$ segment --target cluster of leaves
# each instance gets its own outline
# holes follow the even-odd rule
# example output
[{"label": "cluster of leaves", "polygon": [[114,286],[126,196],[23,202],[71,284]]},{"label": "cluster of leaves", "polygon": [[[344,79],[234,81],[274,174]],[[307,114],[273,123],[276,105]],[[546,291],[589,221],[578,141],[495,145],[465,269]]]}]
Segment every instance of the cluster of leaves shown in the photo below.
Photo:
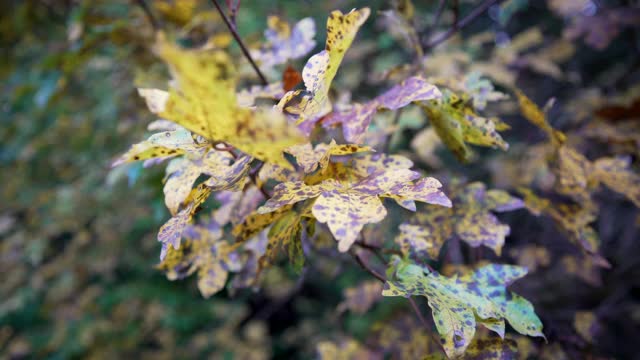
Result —
[{"label": "cluster of leaves", "polygon": [[[324,49],[310,56],[324,33],[309,16],[291,25],[284,17],[266,16],[260,5],[241,5],[266,21],[265,40],[243,42],[240,2],[227,1],[227,12],[187,0],[140,3],[129,22],[146,24],[142,35],[124,21],[92,17],[112,8],[81,6],[66,31],[70,55],[54,61],[68,66],[35,92],[28,87],[11,104],[14,118],[20,114],[18,106],[27,96],[48,112],[59,107],[56,119],[70,113],[63,97],[56,98],[77,75],[71,71],[87,60],[86,69],[100,72],[100,57],[86,59],[84,47],[123,38],[136,40],[125,48],[140,50],[135,65],[124,69],[108,66],[110,75],[118,77],[116,95],[136,106],[128,78],[133,67],[140,67],[134,84],[149,112],[128,116],[148,118],[150,135],[115,159],[109,176],[100,165],[78,185],[62,174],[50,201],[46,192],[5,205],[2,234],[9,234],[1,252],[9,268],[19,263],[21,279],[29,278],[39,290],[46,279],[55,279],[62,292],[55,323],[63,332],[38,351],[39,356],[57,351],[74,330],[89,334],[83,348],[69,350],[62,356],[101,351],[101,335],[114,332],[123,317],[136,326],[138,337],[126,346],[137,348],[155,342],[175,356],[231,355],[266,359],[282,345],[327,359],[344,358],[556,358],[595,348],[606,311],[571,310],[570,330],[560,329],[542,294],[537,275],[553,263],[559,273],[577,276],[593,286],[602,286],[601,272],[618,264],[601,240],[609,236],[595,223],[608,213],[600,196],[609,190],[640,207],[640,177],[635,170],[638,152],[637,90],[621,71],[610,95],[587,93],[563,99],[568,115],[559,111],[552,98],[542,110],[524,94],[536,94],[526,82],[527,76],[580,87],[584,74],[568,66],[582,49],[574,42],[582,36],[586,45],[602,51],[637,24],[637,8],[604,6],[588,1],[548,1],[548,9],[567,23],[562,37],[548,36],[545,24],[514,26],[519,32],[506,41],[509,17],[526,16],[527,1],[507,1],[489,9],[501,31],[454,36],[496,1],[461,5],[473,17],[462,18],[458,3],[424,7],[407,0],[385,3],[383,12],[365,7],[345,12],[327,9]],[[107,290],[90,286],[92,277],[126,272],[129,268],[116,266],[127,250],[167,212],[171,215],[157,231],[161,262],[155,266],[171,281],[195,275],[201,301],[179,287],[180,305],[157,302],[152,294],[100,306],[113,310],[106,320],[84,327],[78,324],[96,312],[88,305]],[[92,234],[112,233],[89,249],[99,256],[116,235],[108,230],[122,218],[130,234],[118,253],[67,276],[71,251],[87,251]],[[56,134],[43,130],[41,142],[35,142],[18,123],[8,134],[16,138],[7,161],[29,163],[22,171],[46,171],[37,167]],[[104,178],[112,190],[124,176],[144,192],[146,198],[127,208],[127,190],[86,198],[68,187],[100,188],[95,182]],[[0,318],[14,316],[38,298],[19,291],[15,281],[2,287],[10,296],[2,304]],[[179,325],[167,326],[167,310],[207,300],[188,325],[188,337],[177,336]],[[553,248],[529,237],[513,224],[519,221],[545,227],[562,248],[559,261],[551,261]],[[20,318],[0,330],[0,345],[7,339],[12,355],[32,352],[20,331]],[[31,207],[54,227],[44,233],[47,239],[28,245],[26,240],[34,230],[16,228],[15,221],[38,220]],[[299,318],[286,330],[276,330],[275,314],[295,304]],[[31,263],[44,270],[28,270],[15,254],[41,254]],[[7,194],[21,186],[18,179],[38,177],[26,172],[8,181]],[[63,324],[67,307],[81,306],[71,326]],[[69,222],[71,213],[94,206],[102,209]],[[154,201],[154,221],[143,210],[155,193],[165,195]],[[53,217],[47,207],[70,203],[72,207]],[[114,134],[136,134],[129,119]],[[109,40],[86,36],[84,26],[107,35]],[[370,277],[363,281],[345,268],[359,267]],[[61,254],[51,249],[60,238],[69,243]],[[109,144],[109,139],[85,135],[90,144]],[[534,274],[514,284],[523,296],[506,288],[529,273]],[[369,26],[374,22],[381,27],[374,40]],[[216,320],[216,326],[199,323],[199,318]],[[164,178],[153,168],[166,163]],[[562,340],[565,333],[575,334],[576,340]],[[536,134],[519,140],[515,133]],[[254,303],[270,299],[263,309]],[[532,145],[539,133],[546,139]],[[584,139],[599,141],[598,149]],[[26,136],[32,144],[18,144]],[[143,303],[146,313],[134,310]]]}]

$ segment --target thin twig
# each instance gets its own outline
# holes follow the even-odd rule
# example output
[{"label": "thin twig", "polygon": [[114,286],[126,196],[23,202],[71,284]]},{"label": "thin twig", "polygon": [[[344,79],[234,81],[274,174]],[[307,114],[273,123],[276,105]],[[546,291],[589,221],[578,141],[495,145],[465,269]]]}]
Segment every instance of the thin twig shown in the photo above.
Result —
[{"label": "thin twig", "polygon": [[145,14],[148,20],[151,24],[154,31],[154,32],[158,32],[161,28],[159,21],[158,21],[145,1],[146,0],[135,0],[136,3],[141,7]]},{"label": "thin twig", "polygon": [[387,262],[383,255],[381,253],[379,248],[377,247],[366,244],[364,241],[356,241],[356,245],[357,245],[373,253],[378,259],[381,263],[386,264],[387,264]]},{"label": "thin twig", "polygon": [[254,69],[259,78],[263,85],[267,85],[268,83],[265,77],[260,70],[257,65],[254,61],[244,43],[237,32],[235,28],[226,15],[220,6],[217,0],[211,0],[220,15],[234,38],[240,47],[244,55],[248,60]]},{"label": "thin twig", "polygon": [[459,9],[460,11],[459,5],[459,1],[457,0],[452,0],[452,4],[451,6],[453,13],[453,24],[457,24],[459,19]]},{"label": "thin twig", "polygon": [[259,190],[267,201],[271,197],[264,187],[264,183],[260,185],[258,177],[259,173],[259,172],[265,163],[261,161],[258,165],[250,175],[251,180]]},{"label": "thin twig", "polygon": [[417,304],[413,298],[409,297],[408,299],[414,311],[418,317],[423,326],[432,330],[433,330],[431,325],[424,317]]},{"label": "thin twig", "polygon": [[229,14],[230,21],[234,28],[234,29],[238,27],[237,26],[236,20],[238,11],[240,6],[240,1],[242,0],[235,0],[237,1],[231,0],[226,0],[227,8],[228,6],[229,10],[230,16]]},{"label": "thin twig", "polygon": [[432,48],[442,43],[458,32],[458,31],[471,23],[475,20],[490,7],[504,0],[486,0],[486,1],[474,9],[462,19],[458,22],[453,24],[451,28],[423,46],[427,49]]},{"label": "thin twig", "polygon": [[389,254],[402,255],[402,252],[398,250],[394,249],[389,249],[363,242],[364,241],[356,241],[355,244],[364,248],[367,249],[373,250],[387,254]]},{"label": "thin twig", "polygon": [[441,18],[441,16],[445,7],[446,1],[447,0],[440,0],[438,7],[436,10],[436,12],[433,23],[431,25],[428,30],[428,34],[430,35],[436,30]]},{"label": "thin twig", "polygon": [[[439,341],[435,334],[435,330],[433,326],[425,319],[422,313],[413,298],[409,297],[408,300],[410,302],[411,306],[422,325],[429,330],[430,337],[435,344],[444,352],[443,345]],[[375,271],[356,254],[352,252],[351,255],[355,258],[356,262],[360,265],[360,267],[383,283],[386,283],[386,278]]]},{"label": "thin twig", "polygon": [[380,281],[384,283],[386,282],[386,281],[385,277],[381,275],[374,270],[364,262],[360,256],[354,253],[352,253],[352,255],[355,259],[358,264],[366,271],[375,277]]}]

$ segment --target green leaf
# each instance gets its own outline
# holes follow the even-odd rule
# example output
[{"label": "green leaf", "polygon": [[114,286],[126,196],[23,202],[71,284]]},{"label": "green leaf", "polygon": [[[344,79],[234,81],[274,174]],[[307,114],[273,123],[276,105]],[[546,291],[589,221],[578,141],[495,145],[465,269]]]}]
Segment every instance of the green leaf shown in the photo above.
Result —
[{"label": "green leaf", "polygon": [[504,320],[508,321],[516,330],[526,335],[543,337],[541,322],[535,313],[531,304],[523,298],[506,290],[506,286],[524,276],[527,272],[525,268],[515,266],[491,264],[459,277],[446,277],[405,260],[403,261],[396,257],[388,271],[388,280],[383,291],[384,296],[408,296],[421,295],[427,297],[442,344],[449,358],[462,356],[474,337],[477,321],[502,336],[504,335]]}]

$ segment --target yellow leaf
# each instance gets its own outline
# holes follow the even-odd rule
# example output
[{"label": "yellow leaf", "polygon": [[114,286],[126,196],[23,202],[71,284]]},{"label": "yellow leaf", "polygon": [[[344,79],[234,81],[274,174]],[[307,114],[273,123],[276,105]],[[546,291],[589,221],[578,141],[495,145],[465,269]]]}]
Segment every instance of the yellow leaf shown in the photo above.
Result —
[{"label": "yellow leaf", "polygon": [[224,51],[183,50],[167,41],[161,36],[156,46],[157,53],[169,66],[174,78],[174,83],[167,96],[160,91],[144,89],[139,92],[146,99],[151,111],[184,127],[194,133],[200,135],[213,142],[225,142],[262,161],[274,163],[286,168],[292,167],[281,154],[286,147],[305,141],[300,133],[292,126],[288,124],[283,114],[276,109],[258,109],[254,110],[238,107],[235,90],[236,81],[232,61]]},{"label": "yellow leaf", "polygon": [[516,95],[517,95],[521,111],[524,117],[532,123],[541,129],[547,134],[554,144],[559,145],[565,142],[566,136],[561,132],[554,129],[548,122],[546,118],[546,114],[532,101],[522,92],[516,89]]},{"label": "yellow leaf", "polygon": [[302,74],[306,90],[296,90],[285,94],[277,106],[288,114],[298,116],[300,122],[307,120],[313,121],[331,111],[331,104],[328,97],[329,90],[346,51],[351,45],[360,27],[366,20],[370,13],[370,8],[363,8],[358,10],[353,10],[345,15],[337,9],[331,13],[327,21],[327,38],[324,50],[310,58],[304,68]]}]

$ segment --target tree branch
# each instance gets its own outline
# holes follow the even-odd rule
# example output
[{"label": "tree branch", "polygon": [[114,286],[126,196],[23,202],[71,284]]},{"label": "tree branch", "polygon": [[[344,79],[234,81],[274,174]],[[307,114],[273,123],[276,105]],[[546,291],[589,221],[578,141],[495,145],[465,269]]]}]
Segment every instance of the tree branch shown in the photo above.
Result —
[{"label": "tree branch", "polygon": [[217,0],[211,0],[220,15],[225,23],[228,29],[240,47],[244,55],[251,64],[263,85],[267,85],[268,83],[265,77],[262,73],[253,59],[250,54],[244,43],[237,32],[235,28],[226,15],[220,6]]},{"label": "tree branch", "polygon": [[435,31],[440,21],[444,8],[445,8],[446,0],[440,0],[438,7],[436,10],[436,13],[434,17],[434,21],[433,22],[429,28],[427,33],[430,35]]},{"label": "tree branch", "polygon": [[443,33],[439,36],[428,42],[424,45],[425,49],[429,49],[434,47],[442,43],[451,37],[455,34],[460,30],[471,23],[475,20],[486,11],[489,7],[504,0],[486,0],[480,5],[474,9],[462,19],[458,22],[454,23],[450,29]]},{"label": "tree branch", "polygon": [[232,1],[234,0],[226,0],[227,7],[229,8],[229,13],[230,13],[229,17],[230,21],[234,28],[234,29],[237,28],[236,19],[237,15],[240,5],[240,0]]},{"label": "tree branch", "polygon": [[367,272],[369,273],[375,277],[384,284],[386,281],[385,277],[381,275],[374,270],[364,262],[360,256],[354,253],[350,253],[355,259],[358,264]]},{"label": "tree branch", "polygon": [[146,0],[135,0],[136,3],[141,7],[145,14],[148,20],[151,24],[154,31],[154,32],[158,32],[161,28],[159,21],[158,21],[145,1]]}]

